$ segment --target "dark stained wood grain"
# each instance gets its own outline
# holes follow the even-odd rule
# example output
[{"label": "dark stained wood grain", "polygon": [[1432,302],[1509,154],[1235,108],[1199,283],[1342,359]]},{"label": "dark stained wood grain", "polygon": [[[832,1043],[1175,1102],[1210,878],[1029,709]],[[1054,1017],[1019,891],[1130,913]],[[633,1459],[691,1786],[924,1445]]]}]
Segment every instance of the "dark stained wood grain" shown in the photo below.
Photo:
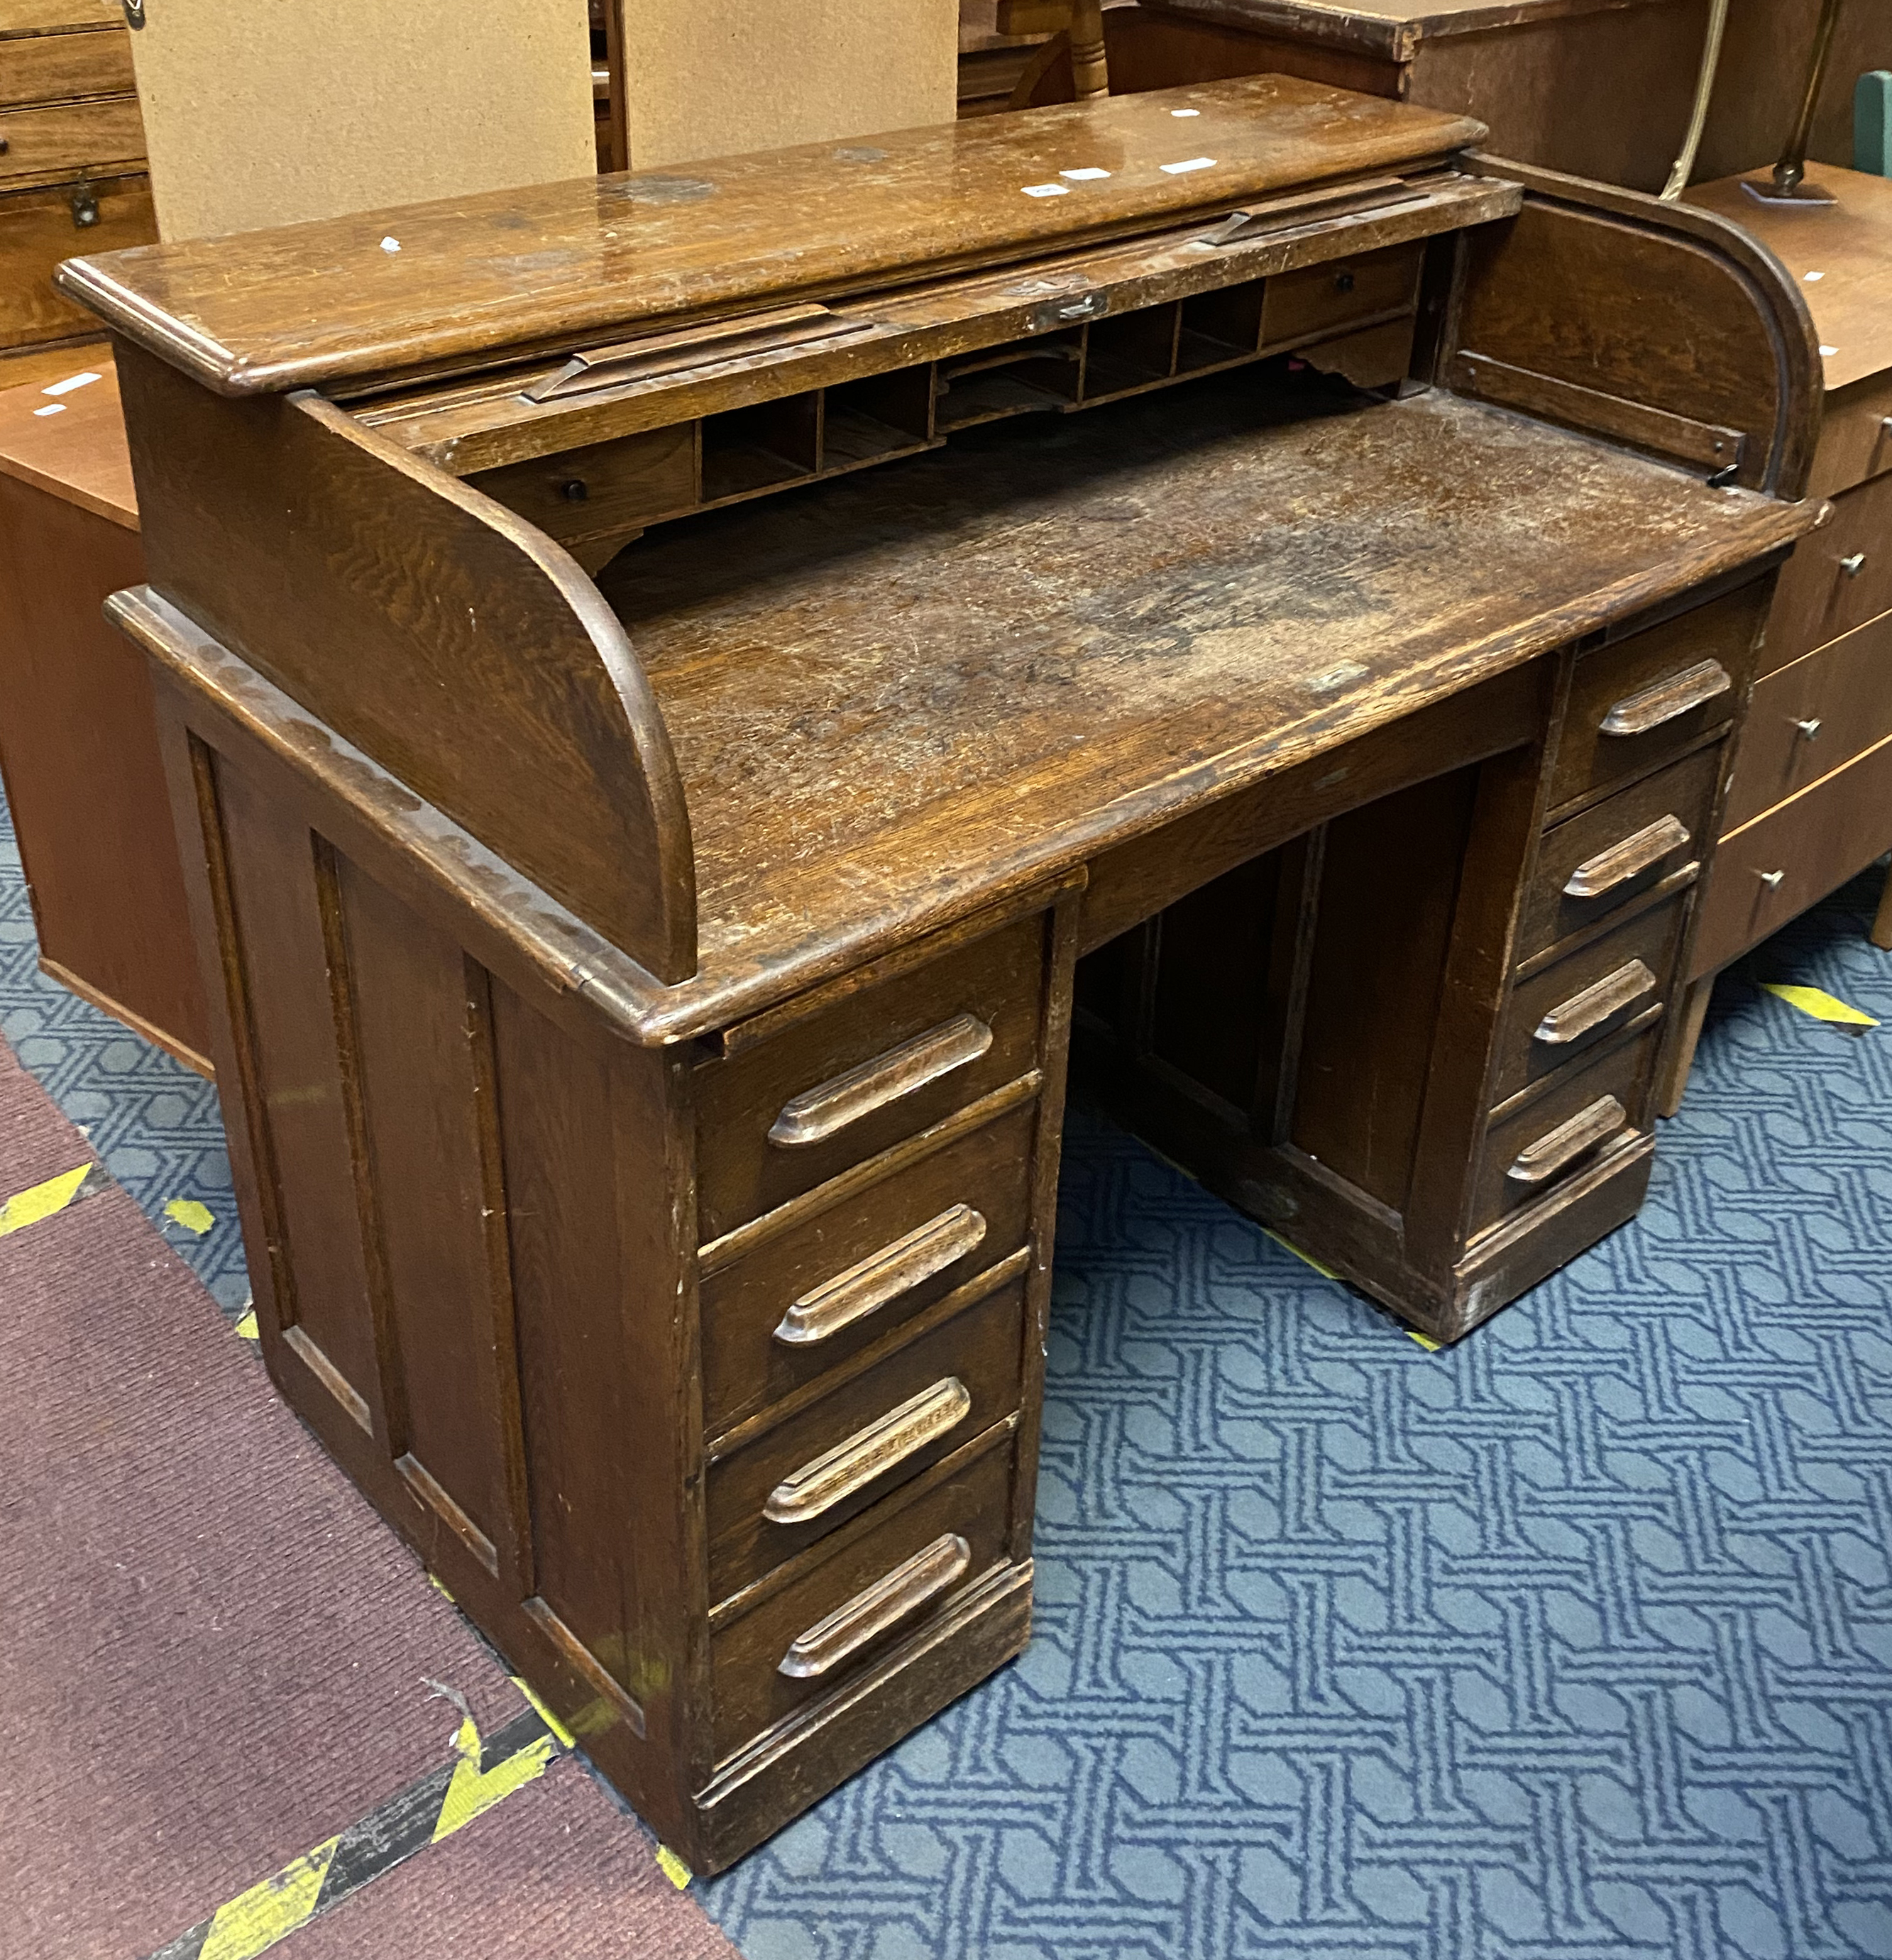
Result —
[{"label": "dark stained wood grain", "polygon": [[[623,633],[575,565],[520,520],[368,432],[317,396],[227,405],[207,424],[196,411],[215,399],[148,354],[126,347],[118,364],[129,409],[134,474],[167,492],[142,514],[149,573],[178,605],[256,663],[329,726],[371,750],[402,779],[558,896],[576,899],[607,936],[658,978],[681,979],[696,964],[688,824],[664,730]],[[562,784],[556,821],[544,826],[542,784]],[[333,657],[337,644],[351,649],[346,669]]]},{"label": "dark stained wood grain", "polygon": [[[1013,260],[1040,250],[1185,220],[1288,185],[1439,159],[1481,138],[1483,126],[1286,77],[1263,75],[878,137],[837,148],[827,143],[652,173],[517,189],[213,240],[164,246],[65,267],[61,288],[212,387],[230,393],[270,392],[540,348],[656,320],[742,310],[762,298],[825,299],[925,262],[941,269]],[[1024,195],[1071,167],[1107,168],[1109,179],[1078,183],[1056,198]],[[1171,173],[1163,165],[1209,157],[1213,167]],[[1183,129],[1168,110],[1184,102],[1201,111]]]}]

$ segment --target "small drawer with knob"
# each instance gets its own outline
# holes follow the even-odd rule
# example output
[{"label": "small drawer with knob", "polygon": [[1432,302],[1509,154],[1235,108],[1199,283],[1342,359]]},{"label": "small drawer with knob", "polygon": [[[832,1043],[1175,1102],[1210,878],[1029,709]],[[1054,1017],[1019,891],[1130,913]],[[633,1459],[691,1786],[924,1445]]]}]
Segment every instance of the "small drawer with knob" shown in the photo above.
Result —
[{"label": "small drawer with knob", "polygon": [[568,547],[591,538],[616,536],[691,508],[698,500],[697,424],[687,422],[474,473],[467,482]]},{"label": "small drawer with knob", "polygon": [[728,1598],[1018,1409],[1021,1391],[1025,1278],[1021,1273],[1002,1280],[947,1319],[775,1423],[744,1427],[715,1448],[707,1475],[711,1599]]},{"label": "small drawer with knob", "polygon": [[143,161],[145,142],[137,97],[126,95],[0,111],[0,180],[106,170],[111,165]]},{"label": "small drawer with knob", "polygon": [[1349,332],[1412,311],[1416,306],[1424,246],[1416,242],[1323,262],[1268,279],[1263,296],[1260,332],[1261,345],[1266,348],[1285,348],[1327,336]]},{"label": "small drawer with knob", "polygon": [[700,1290],[705,1430],[712,1437],[790,1395],[932,1308],[976,1275],[1027,1253],[1030,1173],[1038,1113],[1036,1096],[1024,1098],[992,1120],[833,1204],[786,1212],[784,1230],[743,1233],[704,1249]]},{"label": "small drawer with knob", "polygon": [[1747,686],[1771,593],[1764,578],[1659,624],[1618,638],[1578,658],[1558,740],[1550,797],[1553,811],[1648,770],[1734,716]]},{"label": "small drawer with knob", "polygon": [[1547,1199],[1577,1177],[1639,1140],[1646,1120],[1649,1087],[1661,1032],[1660,1018],[1632,1039],[1602,1044],[1591,1056],[1536,1090],[1527,1090],[1495,1111],[1486,1137],[1476,1188],[1472,1230],[1479,1232],[1527,1207]]},{"label": "small drawer with knob", "polygon": [[1892,609],[1892,472],[1859,485],[1833,500],[1831,516],[1801,540],[1782,574],[1762,664],[1763,671],[1784,666]]},{"label": "small drawer with knob", "polygon": [[1738,746],[1723,832],[1731,832],[1818,781],[1892,733],[1892,612],[1887,612],[1788,666],[1766,675],[1757,683]]},{"label": "small drawer with knob", "polygon": [[1714,743],[1550,828],[1542,839],[1520,920],[1516,953],[1521,962],[1598,924],[1629,901],[1697,869],[1709,847],[1724,745]]},{"label": "small drawer with knob", "polygon": [[1686,896],[1668,899],[1636,914],[1625,924],[1516,983],[1508,1009],[1492,1100],[1500,1104],[1530,1084],[1566,1068],[1664,1004],[1671,994],[1686,913]]},{"label": "small drawer with knob", "polygon": [[1015,1450],[1011,1427],[1002,1424],[973,1438],[822,1545],[719,1607],[712,1616],[711,1666],[715,1758],[719,1761],[798,1708],[852,1681],[949,1610],[954,1602],[1006,1558]]}]

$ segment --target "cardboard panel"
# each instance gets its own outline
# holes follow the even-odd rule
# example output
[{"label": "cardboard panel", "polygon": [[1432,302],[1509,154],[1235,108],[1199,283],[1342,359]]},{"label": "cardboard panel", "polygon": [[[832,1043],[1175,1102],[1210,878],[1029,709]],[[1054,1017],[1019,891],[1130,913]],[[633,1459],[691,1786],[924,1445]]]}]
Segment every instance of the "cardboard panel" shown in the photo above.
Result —
[{"label": "cardboard panel", "polygon": [[954,119],[957,94],[957,0],[620,0],[631,168],[639,170],[788,145],[848,138]]},{"label": "cardboard panel", "polygon": [[468,7],[463,0],[314,0],[260,8],[241,0],[163,0],[132,39],[161,235],[170,240],[265,227],[432,199],[590,175],[596,170],[587,0],[536,0],[532,7]]}]

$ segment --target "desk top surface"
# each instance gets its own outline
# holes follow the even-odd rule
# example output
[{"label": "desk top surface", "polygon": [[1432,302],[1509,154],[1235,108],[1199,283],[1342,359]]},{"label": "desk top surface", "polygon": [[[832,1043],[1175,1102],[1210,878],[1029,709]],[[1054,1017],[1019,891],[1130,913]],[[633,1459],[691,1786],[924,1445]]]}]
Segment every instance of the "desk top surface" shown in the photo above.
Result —
[{"label": "desk top surface", "polygon": [[695,1002],[769,988],[842,935],[856,947],[892,942],[1327,750],[1797,536],[1811,514],[1442,393],[1342,411],[1308,378],[1260,370],[1070,417],[999,423],[922,457],[654,531],[600,578],[651,679],[684,778],[697,862],[701,969],[670,994],[662,1017],[696,1018]]},{"label": "desk top surface", "polygon": [[506,354],[595,343],[600,334],[912,281],[1228,210],[1264,192],[1435,161],[1483,139],[1484,126],[1470,119],[1351,93],[1285,75],[1263,75],[693,164],[674,172],[590,178],[68,262],[59,282],[120,329],[221,392],[239,395],[489,362]]},{"label": "desk top surface", "polygon": [[[1834,194],[1833,205],[1768,205],[1748,195],[1739,176],[1695,186],[1687,193],[1687,201],[1731,219],[1767,247],[1798,282],[1819,333],[1826,387],[1832,391],[1892,368],[1892,180],[1810,161],[1807,180]],[[1744,173],[1765,180],[1766,170]]]},{"label": "desk top surface", "polygon": [[109,348],[102,345],[66,350],[60,363],[21,385],[0,389],[0,474],[28,483],[130,530],[139,529],[138,509],[113,361]]},{"label": "desk top surface", "polygon": [[1164,8],[1330,44],[1351,46],[1398,59],[1409,59],[1420,41],[1655,3],[1660,0],[1157,0]]}]

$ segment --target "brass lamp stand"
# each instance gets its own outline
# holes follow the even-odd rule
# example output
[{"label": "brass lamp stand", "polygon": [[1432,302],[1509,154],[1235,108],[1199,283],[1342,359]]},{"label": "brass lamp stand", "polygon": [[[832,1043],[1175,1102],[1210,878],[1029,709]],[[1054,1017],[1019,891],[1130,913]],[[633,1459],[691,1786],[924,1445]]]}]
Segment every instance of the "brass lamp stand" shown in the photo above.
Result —
[{"label": "brass lamp stand", "polygon": [[1814,37],[1811,66],[1800,112],[1782,155],[1768,177],[1743,179],[1743,190],[1757,201],[1769,205],[1830,205],[1837,202],[1831,194],[1805,182],[1806,154],[1818,98],[1830,51],[1842,0],[1824,0]]}]

